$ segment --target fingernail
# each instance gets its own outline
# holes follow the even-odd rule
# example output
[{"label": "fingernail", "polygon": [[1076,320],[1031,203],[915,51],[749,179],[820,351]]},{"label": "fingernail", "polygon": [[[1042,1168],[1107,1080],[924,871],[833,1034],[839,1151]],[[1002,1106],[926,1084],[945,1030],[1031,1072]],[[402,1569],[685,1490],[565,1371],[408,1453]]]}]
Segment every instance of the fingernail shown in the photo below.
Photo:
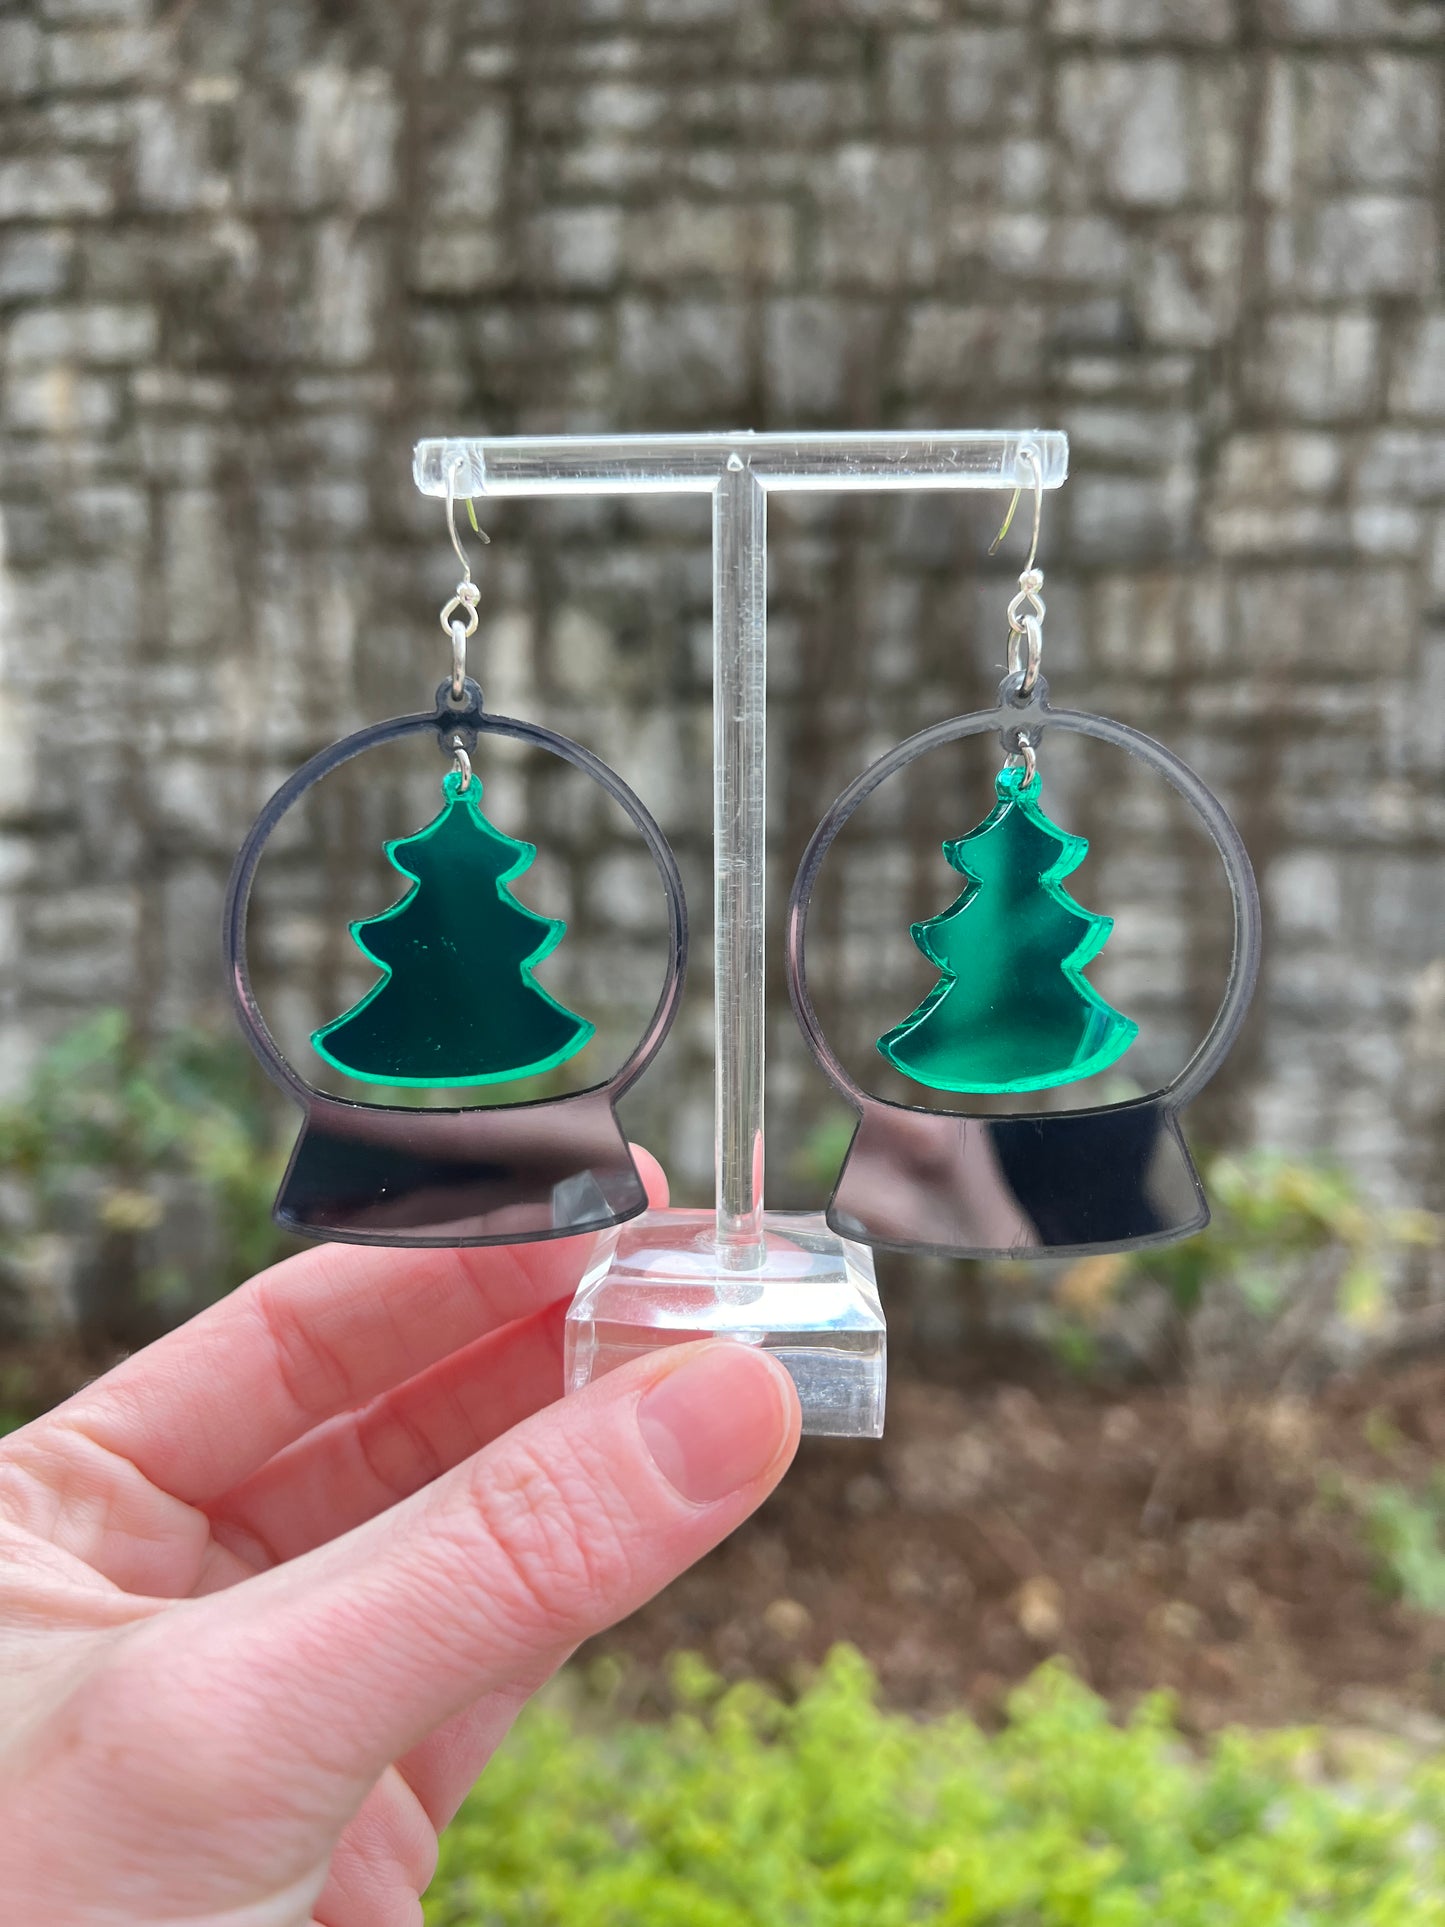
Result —
[{"label": "fingernail", "polygon": [[638,1404],[637,1419],[644,1443],[661,1473],[685,1499],[697,1505],[716,1501],[763,1476],[782,1453],[791,1427],[795,1397],[785,1371],[765,1355],[733,1341],[718,1341],[693,1355],[649,1388]]}]

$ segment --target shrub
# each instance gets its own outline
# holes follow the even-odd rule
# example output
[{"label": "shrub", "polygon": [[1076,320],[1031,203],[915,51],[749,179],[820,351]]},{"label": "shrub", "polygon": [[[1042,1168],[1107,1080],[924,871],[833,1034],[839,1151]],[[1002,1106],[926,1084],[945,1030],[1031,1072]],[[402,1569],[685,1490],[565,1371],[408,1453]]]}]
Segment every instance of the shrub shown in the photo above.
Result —
[{"label": "shrub", "polygon": [[1396,1482],[1365,1483],[1349,1488],[1347,1494],[1363,1517],[1366,1539],[1375,1560],[1378,1580],[1387,1596],[1401,1599],[1418,1611],[1445,1616],[1445,1474],[1438,1471],[1426,1490],[1419,1494]]},{"label": "shrub", "polygon": [[[25,1268],[35,1250],[57,1240],[75,1247],[103,1305],[79,1307],[83,1324],[95,1321],[124,1342],[136,1342],[239,1283],[283,1253],[287,1244],[270,1219],[270,1205],[285,1159],[277,1108],[238,1036],[189,1028],[144,1038],[122,1010],[100,1010],[44,1052],[21,1099],[0,1106],[0,1282]],[[185,1207],[198,1203],[202,1224],[193,1223]]]},{"label": "shrub", "polygon": [[1143,1292],[1160,1295],[1166,1308],[1165,1350],[1192,1384],[1212,1381],[1258,1392],[1273,1392],[1295,1377],[1316,1378],[1323,1360],[1345,1340],[1356,1353],[1369,1353],[1372,1335],[1399,1337],[1398,1320],[1391,1322],[1390,1281],[1413,1252],[1439,1243],[1442,1225],[1427,1211],[1379,1207],[1369,1202],[1349,1173],[1324,1162],[1302,1163],[1266,1151],[1210,1159],[1204,1177],[1213,1215],[1206,1231],[1174,1245],[1082,1259],[1062,1273],[1058,1346],[1068,1363],[1089,1365],[1099,1323],[1121,1298]]},{"label": "shrub", "polygon": [[1400,1774],[1393,1786],[1336,1786],[1322,1776],[1320,1741],[1310,1734],[1220,1735],[1201,1756],[1184,1745],[1164,1699],[1149,1700],[1124,1727],[1059,1665],[1047,1666],[1013,1697],[1006,1729],[990,1738],[962,1714],[926,1725],[878,1709],[868,1668],[855,1653],[839,1648],[793,1706],[751,1683],[724,1691],[693,1661],[676,1665],[677,1711],[655,1726],[545,1706],[528,1711],[447,1834],[425,1915],[431,1927],[902,1927],[1246,1927],[1438,1927],[1445,1922],[1445,1769],[1431,1763]]}]

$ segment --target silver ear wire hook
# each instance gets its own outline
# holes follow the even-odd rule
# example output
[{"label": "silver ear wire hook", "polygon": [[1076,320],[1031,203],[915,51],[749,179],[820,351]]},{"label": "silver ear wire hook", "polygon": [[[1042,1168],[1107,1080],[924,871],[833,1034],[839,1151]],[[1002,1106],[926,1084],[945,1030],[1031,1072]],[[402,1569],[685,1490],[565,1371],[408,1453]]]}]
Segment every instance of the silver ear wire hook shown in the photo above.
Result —
[{"label": "silver ear wire hook", "polygon": [[[462,458],[457,458],[447,468],[447,515],[451,542],[463,571],[464,580],[471,582],[471,567],[458,535],[455,518],[455,487],[456,479],[463,465]],[[466,499],[469,520],[473,531],[485,546],[490,544],[490,537],[477,524],[472,499],[469,495]]]},{"label": "silver ear wire hook", "polygon": [[[1042,624],[1046,610],[1041,594],[1044,577],[1037,565],[1043,502],[1042,470],[1037,450],[1028,445],[1018,451],[1017,462],[1029,470],[1033,493],[1033,513],[1030,546],[1025,566],[1019,577],[1019,589],[1008,605],[1009,638],[1007,661],[1008,674],[1017,680],[1017,695],[1020,700],[1031,698],[1039,677],[1042,647]],[[1027,484],[1021,482],[1015,489],[1011,505],[988,553],[994,553],[1008,532]]]},{"label": "silver ear wire hook", "polygon": [[[1041,464],[1036,450],[1030,445],[1019,450],[1017,457],[1018,464],[1027,466],[1031,472],[1033,495],[1033,514],[1030,546],[1024,573],[1034,572],[1040,536],[1043,496]],[[1018,509],[1025,484],[1020,483],[1016,487],[1008,510],[1001,526],[989,547],[988,555],[994,554],[1008,534]]]},{"label": "silver ear wire hook", "polygon": [[[446,505],[450,539],[462,569],[462,577],[452,598],[445,604],[440,613],[441,626],[452,642],[452,667],[451,690],[453,701],[460,703],[463,695],[466,672],[466,641],[477,631],[480,590],[472,578],[470,563],[460,540],[455,519],[455,481],[462,464],[459,458],[448,466]],[[473,529],[484,544],[490,544],[490,537],[477,526],[471,498],[467,497],[468,514]],[[464,621],[459,614],[466,611]]]}]

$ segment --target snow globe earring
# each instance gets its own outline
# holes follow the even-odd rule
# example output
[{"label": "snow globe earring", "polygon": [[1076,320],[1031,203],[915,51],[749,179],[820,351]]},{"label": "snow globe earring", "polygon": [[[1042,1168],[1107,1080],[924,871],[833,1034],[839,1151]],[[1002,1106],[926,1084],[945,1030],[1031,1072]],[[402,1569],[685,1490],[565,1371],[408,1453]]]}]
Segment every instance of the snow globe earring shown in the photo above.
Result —
[{"label": "snow globe earring", "polygon": [[[314,1238],[394,1246],[507,1244],[597,1231],[639,1215],[648,1202],[614,1107],[661,1047],[680,1002],[687,952],[686,904],[675,857],[654,818],[628,784],[584,746],[537,723],[490,713],[466,666],[466,645],[478,626],[478,592],[455,526],[455,467],[448,475],[447,521],[463,575],[440,618],[451,645],[451,669],[428,710],[373,723],[322,750],[280,786],[249,832],[235,860],[224,911],[223,951],[240,1026],[265,1069],[303,1111],[303,1125],[273,1210],[279,1223]],[[352,938],[378,976],[359,1001],[311,1033],[316,1054],[340,1073],[363,1082],[451,1094],[510,1083],[554,1069],[585,1051],[595,1024],[551,994],[535,974],[563,937],[565,924],[528,908],[511,889],[534,860],[536,848],[495,826],[482,809],[486,750],[503,738],[542,750],[590,778],[628,817],[656,866],[666,906],[668,942],[663,988],[642,1037],[619,1070],[585,1090],[520,1102],[441,1109],[355,1101],[316,1090],[285,1057],[260,1012],[249,972],[246,935],[253,883],[266,845],[284,817],[311,789],[353,759],[385,744],[426,739],[447,759],[438,812],[421,830],[388,841],[384,852],[405,886],[392,906],[350,925]]]},{"label": "snow globe earring", "polygon": [[[801,861],[788,908],[787,969],[794,1011],[819,1067],[860,1116],[826,1215],[835,1232],[871,1245],[963,1257],[1074,1256],[1172,1241],[1204,1228],[1209,1210],[1180,1130],[1179,1114],[1217,1071],[1245,1019],[1262,951],[1260,906],[1248,854],[1224,807],[1195,772],[1158,742],[1116,720],[1052,706],[1041,666],[1045,609],[1037,555],[1043,492],[1039,459],[1026,447],[1019,461],[1033,483],[1031,552],[1009,609],[1008,669],[994,708],[935,723],[886,753],[840,794],[816,830]],[[996,734],[1003,753],[990,809],[976,827],[942,845],[945,859],[963,886],[942,912],[912,926],[912,939],[940,976],[921,1004],[877,1040],[878,1051],[913,1083],[952,1095],[1025,1093],[1064,1086],[1109,1067],[1131,1047],[1139,1027],[1100,995],[1083,974],[1111,936],[1112,919],[1083,908],[1065,887],[1089,845],[1051,820],[1043,804],[1042,744],[1050,731],[1092,738],[1136,758],[1173,789],[1200,820],[1223,864],[1233,909],[1233,953],[1226,988],[1213,1024],[1190,1060],[1169,1084],[1144,1096],[1085,1109],[1003,1115],[893,1103],[867,1091],[850,1075],[823,1034],[807,984],[806,931],[811,894],[833,842],[863,801],[917,759],[964,738]]]}]

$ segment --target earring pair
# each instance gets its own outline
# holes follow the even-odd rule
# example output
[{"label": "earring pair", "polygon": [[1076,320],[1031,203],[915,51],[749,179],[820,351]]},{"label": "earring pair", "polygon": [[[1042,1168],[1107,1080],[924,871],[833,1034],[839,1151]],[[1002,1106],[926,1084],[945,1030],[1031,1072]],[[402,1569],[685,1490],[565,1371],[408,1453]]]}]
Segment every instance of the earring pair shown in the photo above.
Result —
[{"label": "earring pair", "polygon": [[[1042,508],[1040,464],[1032,460],[1032,539],[1009,609],[1006,672],[992,708],[934,723],[885,754],[840,794],[812,836],[791,892],[786,959],[793,1008],[817,1063],[860,1119],[827,1213],[834,1231],[867,1244],[956,1255],[1067,1255],[1165,1241],[1201,1228],[1209,1213],[1177,1119],[1227,1054],[1246,1012],[1260,960],[1259,901],[1246,850],[1222,806],[1194,771],[1154,740],[1110,718],[1052,707],[1042,670],[1045,610],[1038,556]],[[309,1235],[363,1243],[425,1245],[512,1243],[606,1229],[646,1209],[646,1196],[615,1109],[662,1046],[679,1005],[687,957],[687,912],[677,862],[658,824],[629,784],[584,746],[538,723],[492,714],[467,667],[467,644],[478,628],[478,592],[456,524],[455,468],[448,473],[447,525],[463,573],[440,618],[452,659],[429,709],[370,725],[320,751],[288,779],[265,806],[236,858],[223,919],[226,965],[242,1027],[265,1069],[302,1108],[304,1122],[274,1209],[282,1224]],[[1001,1116],[897,1102],[869,1092],[827,1044],[807,985],[806,932],[811,895],[836,836],[867,797],[917,760],[965,738],[995,735],[1001,752],[988,814],[942,849],[963,886],[944,910],[912,926],[913,942],[940,974],[924,1001],[877,1040],[880,1053],[908,1080],[950,1097],[1031,1092],[1065,1086],[1114,1064],[1133,1044],[1139,1026],[1105,1000],[1084,975],[1111,935],[1112,918],[1084,909],[1063,886],[1089,849],[1044,812],[1041,745],[1058,731],[1094,738],[1143,762],[1199,815],[1223,862],[1234,908],[1234,953],[1224,999],[1205,1041],[1170,1084],[1137,1099],[1077,1110]],[[565,923],[530,910],[511,890],[537,853],[486,817],[477,746],[503,738],[531,746],[578,770],[621,808],[655,864],[665,899],[669,947],[661,992],[643,1034],[620,1069],[584,1090],[499,1106],[438,1109],[337,1097],[314,1088],[284,1056],[259,1009],[248,968],[247,921],[256,869],[277,826],[314,786],[374,747],[429,738],[446,761],[440,810],[422,830],[384,845],[406,888],[386,910],[351,924],[352,940],[379,975],[358,1002],[311,1033],[314,1050],[337,1072],[366,1084],[452,1092],[546,1075],[583,1053],[596,1025],[551,995],[534,973],[564,939]]]}]

